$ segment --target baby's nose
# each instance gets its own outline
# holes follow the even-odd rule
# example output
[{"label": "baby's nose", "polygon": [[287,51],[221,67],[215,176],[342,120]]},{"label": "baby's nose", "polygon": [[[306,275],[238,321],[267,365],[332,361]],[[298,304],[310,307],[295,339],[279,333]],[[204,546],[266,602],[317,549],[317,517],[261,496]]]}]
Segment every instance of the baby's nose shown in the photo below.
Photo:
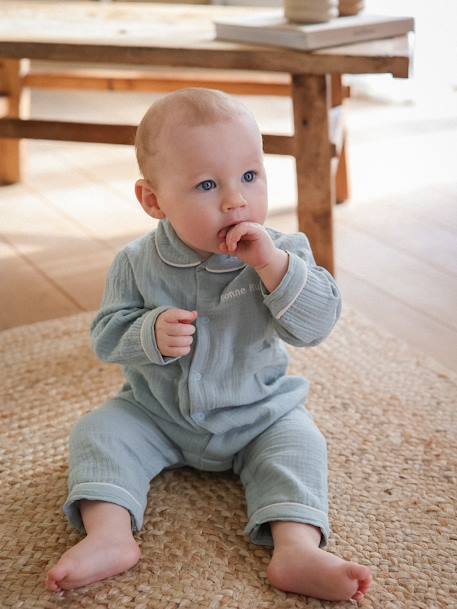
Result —
[{"label": "baby's nose", "polygon": [[247,201],[241,193],[234,193],[229,196],[225,197],[223,201],[223,211],[229,211],[241,207],[247,206]]}]

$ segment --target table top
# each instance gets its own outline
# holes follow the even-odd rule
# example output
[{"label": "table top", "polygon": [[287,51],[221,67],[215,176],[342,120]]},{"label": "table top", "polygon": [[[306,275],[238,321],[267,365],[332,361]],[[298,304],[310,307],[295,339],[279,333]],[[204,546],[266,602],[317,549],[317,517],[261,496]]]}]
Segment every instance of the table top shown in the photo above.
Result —
[{"label": "table top", "polygon": [[10,0],[0,3],[0,58],[22,58],[99,63],[115,63],[243,70],[262,70],[295,73],[390,73],[398,77],[408,78],[410,68],[411,48],[408,36],[404,36],[323,49],[311,52],[304,52],[281,48],[216,41],[213,20],[230,16],[271,13],[272,9],[262,8],[202,5],[150,4],[135,2],[96,3],[87,1],[25,0]]}]

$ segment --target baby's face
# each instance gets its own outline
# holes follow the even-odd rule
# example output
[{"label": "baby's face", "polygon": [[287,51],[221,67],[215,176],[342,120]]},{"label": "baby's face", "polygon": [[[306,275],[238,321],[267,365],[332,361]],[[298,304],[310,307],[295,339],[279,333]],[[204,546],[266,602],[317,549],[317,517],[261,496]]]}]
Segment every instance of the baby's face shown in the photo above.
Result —
[{"label": "baby's face", "polygon": [[171,131],[161,143],[159,174],[156,181],[156,193],[159,207],[183,242],[205,257],[213,253],[220,253],[218,232],[223,228],[245,221],[263,224],[267,214],[267,188],[260,135],[253,121],[247,115],[207,125],[180,127]]}]

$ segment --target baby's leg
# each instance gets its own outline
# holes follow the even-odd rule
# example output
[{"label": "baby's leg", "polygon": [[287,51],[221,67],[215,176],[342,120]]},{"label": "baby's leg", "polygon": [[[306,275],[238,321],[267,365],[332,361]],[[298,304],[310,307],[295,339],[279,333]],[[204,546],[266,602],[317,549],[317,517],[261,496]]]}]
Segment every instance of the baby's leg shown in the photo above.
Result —
[{"label": "baby's leg", "polygon": [[320,548],[325,544],[329,535],[327,495],[327,458],[326,441],[304,408],[296,408],[274,423],[237,454],[234,464],[235,471],[239,473],[245,487],[249,520],[246,530],[255,544],[274,545],[273,555],[266,574],[274,586],[280,589],[328,600],[360,600],[369,588],[371,580],[369,569],[356,563],[347,562]]},{"label": "baby's leg", "polygon": [[46,586],[51,591],[76,588],[120,573],[132,567],[140,559],[140,550],[134,539],[132,534],[130,513],[123,507],[107,502],[82,500],[80,505],[81,515],[87,534],[84,539],[64,553],[60,559],[47,575]]},{"label": "baby's leg", "polygon": [[122,399],[114,399],[101,408],[94,410],[80,419],[73,429],[70,438],[70,459],[69,494],[64,510],[73,525],[86,532],[88,536],[65,553],[49,572],[45,586],[54,591],[82,586],[124,571],[139,561],[140,551],[133,538],[132,529],[139,530],[142,526],[150,480],[166,467],[182,462],[182,454],[156,425],[154,419],[133,403]]}]

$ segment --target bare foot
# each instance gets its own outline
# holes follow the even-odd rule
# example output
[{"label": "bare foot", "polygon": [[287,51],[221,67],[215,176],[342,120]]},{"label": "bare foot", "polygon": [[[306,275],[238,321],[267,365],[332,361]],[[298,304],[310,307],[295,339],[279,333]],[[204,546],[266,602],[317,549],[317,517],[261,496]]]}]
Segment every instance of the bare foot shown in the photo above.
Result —
[{"label": "bare foot", "polygon": [[277,552],[275,551],[267,570],[267,575],[271,583],[281,590],[298,593],[324,600],[351,600],[360,601],[371,586],[372,576],[369,568],[353,562],[346,561],[317,547],[308,547],[296,546],[291,548],[283,547]]},{"label": "bare foot", "polygon": [[58,562],[48,573],[45,585],[50,591],[57,592],[80,587],[116,575],[129,569],[137,563],[141,555],[140,550],[132,536],[130,540],[123,538],[116,539],[114,535],[107,537],[93,532],[77,544],[64,553]]},{"label": "bare foot", "polygon": [[284,591],[297,593],[325,600],[350,600],[360,601],[369,590],[372,580],[372,574],[368,567],[344,560],[320,548],[320,531],[312,526],[286,522],[271,523],[275,546],[272,558],[267,569],[267,577],[274,586]]}]

